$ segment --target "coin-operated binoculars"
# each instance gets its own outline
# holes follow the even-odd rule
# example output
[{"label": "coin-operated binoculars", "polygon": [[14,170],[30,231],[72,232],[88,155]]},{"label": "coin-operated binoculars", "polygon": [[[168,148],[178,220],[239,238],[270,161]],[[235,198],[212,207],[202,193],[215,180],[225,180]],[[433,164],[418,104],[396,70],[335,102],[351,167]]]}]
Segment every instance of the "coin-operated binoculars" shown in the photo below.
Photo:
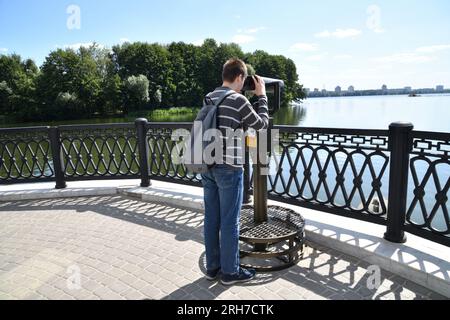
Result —
[{"label": "coin-operated binoculars", "polygon": [[[281,101],[281,93],[284,88],[284,84],[283,80],[276,79],[265,77],[260,77],[264,80],[266,88],[266,92],[269,98],[269,114],[272,115],[278,110],[280,109]],[[244,83],[243,90],[242,88],[243,93],[255,90],[255,85],[254,80],[252,76],[248,76]]]},{"label": "coin-operated binoculars", "polygon": [[[267,182],[269,171],[269,160],[272,148],[271,143],[272,118],[266,135],[261,132],[256,134],[256,140],[251,143],[247,143],[247,147],[245,168],[245,180],[247,184],[244,189],[249,190],[250,177],[249,152],[256,156],[252,157],[253,163],[253,205],[244,205],[241,210],[240,233],[240,251],[242,266],[254,268],[260,271],[273,271],[282,269],[292,266],[301,258],[304,242],[304,229],[305,221],[296,211],[276,206],[267,206],[268,193]],[[280,110],[281,102],[281,95],[285,85],[282,80],[263,77],[265,83],[269,106],[269,114],[271,115]],[[254,79],[249,76],[244,83],[243,94],[255,90]],[[259,139],[267,139],[267,143],[260,143]],[[266,150],[261,150],[262,146]],[[244,194],[244,202],[246,197]]]}]

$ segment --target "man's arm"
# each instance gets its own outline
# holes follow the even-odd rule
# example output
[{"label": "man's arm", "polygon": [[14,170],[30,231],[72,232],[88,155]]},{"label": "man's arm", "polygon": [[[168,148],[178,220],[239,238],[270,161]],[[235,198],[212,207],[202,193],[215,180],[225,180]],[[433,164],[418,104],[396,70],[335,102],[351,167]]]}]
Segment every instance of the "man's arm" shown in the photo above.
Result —
[{"label": "man's arm", "polygon": [[258,106],[256,112],[248,100],[243,96],[243,104],[238,110],[242,120],[245,126],[252,128],[258,131],[258,130],[267,129],[269,124],[268,105],[268,100],[266,95],[260,95],[258,101]]}]

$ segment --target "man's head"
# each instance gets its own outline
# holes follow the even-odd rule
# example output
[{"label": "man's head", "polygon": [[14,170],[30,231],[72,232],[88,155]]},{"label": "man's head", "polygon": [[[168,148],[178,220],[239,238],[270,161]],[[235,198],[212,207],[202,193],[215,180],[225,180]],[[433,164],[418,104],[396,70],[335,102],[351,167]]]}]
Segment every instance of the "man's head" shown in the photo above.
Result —
[{"label": "man's head", "polygon": [[245,80],[247,77],[247,67],[245,63],[241,60],[236,58],[232,58],[225,63],[223,67],[222,79],[223,79],[224,86],[228,86],[232,89],[236,91],[241,91],[243,87]]}]

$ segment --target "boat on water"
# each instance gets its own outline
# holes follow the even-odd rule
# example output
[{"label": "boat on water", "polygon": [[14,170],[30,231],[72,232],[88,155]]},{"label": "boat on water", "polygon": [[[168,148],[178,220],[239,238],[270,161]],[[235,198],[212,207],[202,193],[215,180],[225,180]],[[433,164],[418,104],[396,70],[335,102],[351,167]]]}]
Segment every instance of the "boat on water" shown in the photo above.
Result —
[{"label": "boat on water", "polygon": [[407,96],[412,97],[419,97],[421,96],[415,93],[411,93]]}]

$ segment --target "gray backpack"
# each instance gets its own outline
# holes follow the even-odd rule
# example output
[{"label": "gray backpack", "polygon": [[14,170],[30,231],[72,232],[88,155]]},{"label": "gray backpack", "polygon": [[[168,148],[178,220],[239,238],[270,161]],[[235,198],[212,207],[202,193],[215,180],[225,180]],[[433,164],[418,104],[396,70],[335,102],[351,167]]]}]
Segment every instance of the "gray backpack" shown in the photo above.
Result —
[{"label": "gray backpack", "polygon": [[186,146],[186,151],[183,157],[184,161],[183,162],[188,172],[195,174],[205,173],[215,165],[213,164],[206,164],[203,158],[203,152],[208,144],[209,142],[203,140],[203,133],[210,129],[217,129],[217,110],[219,106],[226,98],[234,93],[236,93],[230,89],[223,93],[214,105],[210,97],[206,97],[202,108],[199,112],[191,129],[191,134]]}]

